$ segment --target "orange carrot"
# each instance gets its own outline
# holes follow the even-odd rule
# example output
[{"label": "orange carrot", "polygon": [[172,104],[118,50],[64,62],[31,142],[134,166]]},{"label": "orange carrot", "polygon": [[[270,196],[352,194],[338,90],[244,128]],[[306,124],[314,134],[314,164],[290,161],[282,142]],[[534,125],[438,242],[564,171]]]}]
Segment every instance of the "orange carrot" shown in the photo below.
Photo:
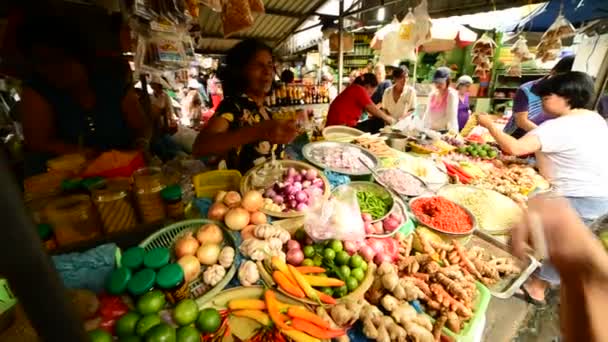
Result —
[{"label": "orange carrot", "polygon": [[322,328],[329,329],[331,328],[330,324],[323,319],[319,316],[314,313],[302,308],[292,307],[288,309],[287,313],[290,317],[295,318],[302,319],[310,322]]},{"label": "orange carrot", "polygon": [[341,329],[324,329],[313,324],[305,320],[297,318],[294,318],[291,323],[292,327],[297,330],[304,332],[314,337],[322,339],[329,339],[345,335],[345,331]]},{"label": "orange carrot", "polygon": [[345,285],[344,281],[343,281],[339,279],[320,276],[308,275],[302,275],[311,286],[334,287],[339,287]]},{"label": "orange carrot", "polygon": [[295,268],[301,273],[304,274],[308,274],[323,273],[327,271],[324,268],[315,266],[300,266]]},{"label": "orange carrot", "polygon": [[317,290],[314,290],[320,301],[326,304],[330,304],[334,305],[338,303],[337,302],[336,299],[325,293],[321,292]]},{"label": "orange carrot", "polygon": [[267,310],[271,319],[275,325],[281,329],[287,329],[285,330],[291,329],[284,321],[278,307],[278,301],[275,294],[272,290],[266,290],[265,294],[264,294]]},{"label": "orange carrot", "polygon": [[273,267],[277,270],[282,272],[290,281],[290,282],[294,284],[298,284],[298,283],[289,270],[287,264],[282,260],[276,256],[271,257],[271,263]]},{"label": "orange carrot", "polygon": [[275,281],[283,290],[292,295],[299,298],[305,298],[306,296],[305,294],[299,286],[293,283],[287,278],[285,274],[279,271],[274,271],[272,275]]}]

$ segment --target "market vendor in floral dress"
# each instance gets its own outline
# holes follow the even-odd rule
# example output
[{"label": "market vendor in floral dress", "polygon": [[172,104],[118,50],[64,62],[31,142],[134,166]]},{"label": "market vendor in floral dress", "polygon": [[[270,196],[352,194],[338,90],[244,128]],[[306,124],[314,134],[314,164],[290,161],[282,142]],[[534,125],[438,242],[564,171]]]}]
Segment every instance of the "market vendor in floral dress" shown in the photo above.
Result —
[{"label": "market vendor in floral dress", "polygon": [[[596,112],[589,110],[594,91],[594,83],[590,76],[581,72],[570,72],[556,75],[536,84],[533,89],[534,93],[541,97],[543,109],[552,119],[542,123],[522,137],[517,139],[505,133],[493,124],[492,118],[488,115],[479,115],[479,125],[486,127],[504,152],[518,156],[535,153],[540,173],[553,185],[553,191],[569,200],[570,204],[587,225],[608,211],[608,161],[603,154],[605,146],[608,146],[608,127],[604,119]],[[550,264],[545,263],[537,274],[523,288],[534,301],[544,302],[544,293],[549,284],[559,284],[559,275]]]},{"label": "market vendor in floral dress", "polygon": [[193,155],[205,157],[217,157],[226,158],[229,168],[238,169],[242,174],[252,167],[270,159],[273,153],[278,160],[282,157],[284,149],[283,145],[292,141],[298,134],[294,120],[273,120],[270,112],[264,105],[265,96],[270,91],[274,77],[274,62],[271,48],[255,40],[248,39],[237,44],[228,52],[224,69],[219,75],[222,80],[225,97],[208,125],[199,133],[193,146]]}]

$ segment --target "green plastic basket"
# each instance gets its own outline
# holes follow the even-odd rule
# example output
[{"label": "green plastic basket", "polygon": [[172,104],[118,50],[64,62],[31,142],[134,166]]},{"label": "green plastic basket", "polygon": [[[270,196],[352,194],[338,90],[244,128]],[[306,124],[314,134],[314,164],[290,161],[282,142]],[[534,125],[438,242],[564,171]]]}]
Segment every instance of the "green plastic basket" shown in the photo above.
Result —
[{"label": "green plastic basket", "polygon": [[[226,270],[226,274],[222,280],[212,288],[200,281],[200,277],[189,283],[190,291],[190,298],[195,299],[201,297],[212,297],[216,295],[225,288],[234,276],[236,272],[236,262],[239,251],[236,245],[236,239],[229,230],[221,223],[216,221],[205,219],[192,219],[175,223],[160,230],[150,236],[138,245],[147,251],[159,247],[165,247],[173,251],[172,247],[177,237],[190,230],[192,231],[205,224],[212,223],[217,225],[223,230],[224,236],[224,244],[233,247],[235,252],[235,256],[234,261],[230,268]],[[172,261],[176,260],[172,253]]]},{"label": "green plastic basket", "polygon": [[461,331],[457,334],[453,332],[446,327],[443,328],[443,333],[458,342],[474,342],[476,333],[479,329],[483,329],[483,325],[485,321],[485,315],[491,298],[491,294],[488,288],[479,282],[476,283],[479,293],[473,306],[474,312],[473,317],[466,323]]}]

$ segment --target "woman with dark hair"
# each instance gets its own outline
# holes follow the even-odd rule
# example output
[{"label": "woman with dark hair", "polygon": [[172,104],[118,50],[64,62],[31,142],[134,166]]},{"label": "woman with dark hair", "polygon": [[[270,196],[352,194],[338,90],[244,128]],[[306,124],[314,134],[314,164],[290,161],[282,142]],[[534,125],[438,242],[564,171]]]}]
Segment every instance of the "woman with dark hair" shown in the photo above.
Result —
[{"label": "woman with dark hair", "polygon": [[33,17],[26,20],[18,33],[18,41],[20,50],[31,67],[32,74],[25,80],[21,95],[22,100],[19,105],[26,145],[25,170],[26,175],[45,172],[47,160],[59,155],[79,152],[88,155],[111,149],[126,149],[135,147],[148,148],[151,131],[139,104],[135,90],[127,80],[128,73],[119,67],[129,67],[97,59],[92,48],[87,45],[87,40],[63,18],[47,17]]},{"label": "woman with dark hair", "polygon": [[[366,131],[371,132],[376,131],[383,127],[385,122],[391,125],[396,121],[391,117],[382,111],[372,102],[371,97],[378,85],[377,77],[371,73],[367,73],[357,77],[353,83],[340,93],[330,105],[328,113],[326,126],[337,125],[344,125],[352,127],[357,127]],[[358,125],[359,120],[364,110],[375,117],[362,122]]]},{"label": "woman with dark hair", "polygon": [[382,108],[392,117],[397,121],[405,118],[413,113],[416,108],[416,89],[406,84],[409,76],[409,70],[405,67],[401,67],[399,68],[395,68],[392,73],[393,85],[385,90],[382,99]]},{"label": "woman with dark hair", "polygon": [[456,91],[450,87],[450,76],[451,70],[446,67],[440,67],[435,72],[433,76],[433,82],[436,88],[429,94],[429,102],[423,119],[425,127],[438,131],[458,131],[458,119],[457,115],[458,107],[458,95]]},{"label": "woman with dark hair", "polygon": [[284,120],[273,120],[270,111],[264,105],[265,96],[270,91],[274,77],[274,62],[271,48],[264,44],[255,40],[247,39],[237,44],[227,53],[225,66],[219,74],[225,97],[207,126],[199,133],[193,146],[193,155],[209,157],[215,156],[227,157],[228,166],[245,172],[255,165],[266,161],[274,154],[277,159],[281,158],[284,150],[283,144],[289,143],[297,136],[296,122]]},{"label": "woman with dark hair", "polygon": [[[518,156],[535,153],[540,172],[552,185],[555,192],[567,199],[587,225],[608,211],[608,160],[603,157],[604,149],[608,144],[608,126],[603,118],[596,112],[589,110],[594,91],[594,83],[590,76],[581,72],[570,72],[556,75],[536,84],[533,91],[542,98],[543,111],[549,115],[551,119],[544,122],[521,138],[517,139],[503,132],[493,124],[492,118],[487,115],[479,115],[479,124],[488,129],[503,151]],[[532,278],[523,288],[534,301],[543,301],[545,291],[549,283],[559,283],[559,276],[551,265],[545,263],[536,277]]]},{"label": "woman with dark hair", "polygon": [[469,89],[473,81],[471,77],[467,75],[463,75],[457,79],[456,89],[459,97],[457,118],[458,120],[458,130],[460,131],[466,124],[468,120],[470,115],[469,100]]}]

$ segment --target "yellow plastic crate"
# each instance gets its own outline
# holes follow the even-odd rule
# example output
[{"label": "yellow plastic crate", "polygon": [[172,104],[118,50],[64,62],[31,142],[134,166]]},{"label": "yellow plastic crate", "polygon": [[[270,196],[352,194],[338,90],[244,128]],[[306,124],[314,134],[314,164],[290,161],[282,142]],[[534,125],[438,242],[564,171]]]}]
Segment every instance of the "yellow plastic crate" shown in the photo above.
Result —
[{"label": "yellow plastic crate", "polygon": [[240,182],[242,177],[240,172],[236,170],[217,170],[213,171],[210,171],[198,174],[193,177],[193,182],[197,198],[198,197],[213,197],[219,190],[231,191],[229,190],[239,191]]}]

